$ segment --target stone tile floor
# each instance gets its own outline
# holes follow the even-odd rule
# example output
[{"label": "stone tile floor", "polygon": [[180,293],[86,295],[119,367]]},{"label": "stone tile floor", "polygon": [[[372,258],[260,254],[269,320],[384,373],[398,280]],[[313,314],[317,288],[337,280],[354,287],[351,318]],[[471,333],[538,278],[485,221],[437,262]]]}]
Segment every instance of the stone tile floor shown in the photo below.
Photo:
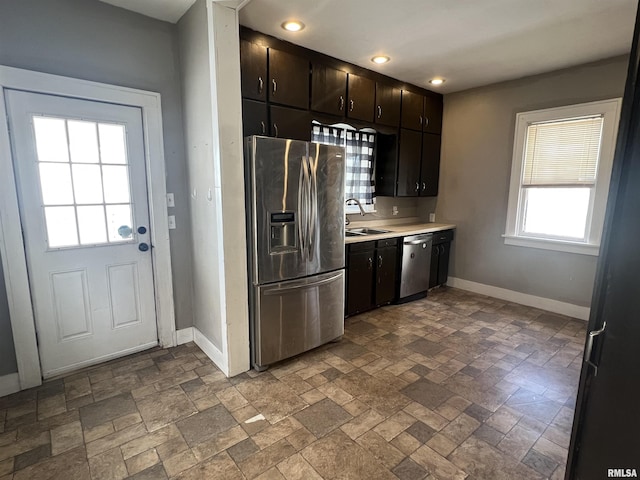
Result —
[{"label": "stone tile floor", "polygon": [[432,292],[427,299],[380,309],[347,319],[344,339],[280,364],[261,374],[252,371],[228,380],[195,345],[189,344],[167,350],[155,349],[47,382],[43,386],[0,399],[0,479],[205,479],[452,479],[521,480],[563,477],[585,332],[585,322],[446,287]]}]

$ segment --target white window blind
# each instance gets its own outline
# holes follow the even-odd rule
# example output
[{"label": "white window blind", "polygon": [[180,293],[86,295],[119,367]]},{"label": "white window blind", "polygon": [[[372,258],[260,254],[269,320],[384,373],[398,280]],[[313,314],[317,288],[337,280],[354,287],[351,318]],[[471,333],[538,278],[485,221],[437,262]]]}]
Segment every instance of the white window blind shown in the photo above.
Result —
[{"label": "white window blind", "polygon": [[522,187],[561,186],[592,186],[596,184],[604,115],[595,116],[529,124],[527,128],[526,143],[522,182]]}]

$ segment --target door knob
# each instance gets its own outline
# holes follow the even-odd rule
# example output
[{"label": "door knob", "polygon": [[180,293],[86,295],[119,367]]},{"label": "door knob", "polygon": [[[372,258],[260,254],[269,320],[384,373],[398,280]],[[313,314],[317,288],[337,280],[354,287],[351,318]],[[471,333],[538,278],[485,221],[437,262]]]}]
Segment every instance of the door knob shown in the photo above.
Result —
[{"label": "door knob", "polygon": [[145,252],[149,250],[149,245],[146,243],[140,243],[138,247],[139,250],[143,252]]}]

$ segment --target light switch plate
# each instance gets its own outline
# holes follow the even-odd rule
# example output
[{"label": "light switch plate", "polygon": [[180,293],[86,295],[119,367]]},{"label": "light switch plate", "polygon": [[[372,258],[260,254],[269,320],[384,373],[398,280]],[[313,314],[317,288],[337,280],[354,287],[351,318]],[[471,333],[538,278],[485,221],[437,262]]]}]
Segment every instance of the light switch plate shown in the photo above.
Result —
[{"label": "light switch plate", "polygon": [[172,193],[167,193],[167,207],[175,207],[175,203],[174,194]]},{"label": "light switch plate", "polygon": [[436,217],[435,213],[430,213],[429,216],[429,220],[430,222],[434,222],[436,221]]},{"label": "light switch plate", "polygon": [[168,215],[168,228],[171,229],[176,229],[176,224],[175,217],[174,215],[170,215],[169,217]]}]

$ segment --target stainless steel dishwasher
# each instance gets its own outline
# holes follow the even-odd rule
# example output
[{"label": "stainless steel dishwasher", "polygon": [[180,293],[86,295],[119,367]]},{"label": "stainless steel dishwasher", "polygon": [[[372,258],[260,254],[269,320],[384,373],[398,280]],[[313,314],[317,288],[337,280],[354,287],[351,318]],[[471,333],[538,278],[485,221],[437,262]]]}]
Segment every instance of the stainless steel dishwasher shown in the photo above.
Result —
[{"label": "stainless steel dishwasher", "polygon": [[429,281],[432,243],[433,239],[432,234],[422,234],[406,237],[404,237],[402,248],[402,263],[399,302],[412,299],[420,294],[426,294],[429,286]]}]

